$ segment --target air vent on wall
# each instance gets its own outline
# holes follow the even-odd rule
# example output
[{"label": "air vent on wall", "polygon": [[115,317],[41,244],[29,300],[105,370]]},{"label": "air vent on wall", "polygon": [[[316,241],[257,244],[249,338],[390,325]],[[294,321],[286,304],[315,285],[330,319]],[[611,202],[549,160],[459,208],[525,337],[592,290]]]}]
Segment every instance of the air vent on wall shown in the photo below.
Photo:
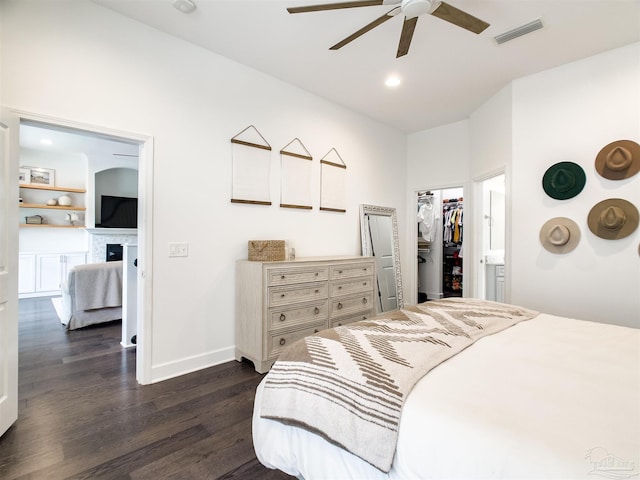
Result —
[{"label": "air vent on wall", "polygon": [[494,38],[498,44],[501,44],[537,30],[542,28],[543,24],[540,18],[537,19],[496,36]]}]

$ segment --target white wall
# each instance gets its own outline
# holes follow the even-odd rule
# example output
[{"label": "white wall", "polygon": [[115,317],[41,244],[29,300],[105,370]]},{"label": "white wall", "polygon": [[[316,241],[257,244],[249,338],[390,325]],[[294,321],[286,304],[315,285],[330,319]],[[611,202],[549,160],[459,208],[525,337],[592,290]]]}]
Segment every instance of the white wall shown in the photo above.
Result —
[{"label": "white wall", "polygon": [[[507,224],[506,281],[507,297],[512,302],[549,313],[622,325],[640,326],[640,264],[639,254],[640,228],[626,239],[609,241],[598,238],[588,230],[586,219],[591,206],[604,199],[614,197],[626,198],[640,208],[640,174],[628,180],[614,182],[599,177],[594,168],[595,157],[602,147],[614,140],[630,139],[640,143],[640,44],[634,44],[517,80],[502,90],[472,114],[469,120],[409,135],[407,174],[409,193],[417,187],[462,184],[500,169],[506,170],[507,196]],[[547,168],[557,162],[567,160],[580,164],[587,174],[587,185],[581,194],[573,199],[561,201],[550,199],[542,189],[541,180]],[[537,240],[542,223],[555,216],[567,216],[577,222],[581,229],[582,239],[576,250],[567,255],[555,255],[546,251]],[[465,201],[465,219],[473,218],[473,204]],[[474,270],[465,264],[465,282]]]},{"label": "white wall", "polygon": [[[592,234],[587,225],[587,216],[592,206],[607,198],[623,198],[640,207],[640,174],[623,181],[612,181],[600,177],[595,170],[594,161],[601,148],[614,140],[627,139],[640,142],[640,44],[635,44],[518,80],[513,85],[512,266],[512,302],[551,313],[592,320],[640,327],[640,259],[638,253],[640,229],[625,239],[605,240]],[[582,166],[588,176],[584,191],[572,199],[561,201],[548,197],[542,189],[541,180],[547,168],[560,161],[572,161]],[[581,229],[581,241],[572,253],[556,256],[542,248],[538,239],[539,230],[544,221],[557,216],[565,216],[574,220]]]},{"label": "white wall", "polygon": [[[1,3],[3,59],[2,98],[6,105],[26,111],[119,130],[154,136],[153,327],[152,377],[157,380],[233,358],[234,334],[234,271],[236,259],[246,258],[247,240],[280,238],[293,241],[298,256],[360,254],[358,206],[361,202],[397,208],[401,241],[405,241],[405,174],[406,142],[403,134],[244,66],[151,29],[90,2],[26,2],[11,0]],[[231,137],[253,123],[272,146],[272,207],[231,204]],[[314,208],[311,212],[279,209],[278,150],[297,136],[314,156]],[[335,147],[347,165],[345,214],[318,212],[319,158]],[[188,242],[189,258],[168,258],[168,242]]]}]

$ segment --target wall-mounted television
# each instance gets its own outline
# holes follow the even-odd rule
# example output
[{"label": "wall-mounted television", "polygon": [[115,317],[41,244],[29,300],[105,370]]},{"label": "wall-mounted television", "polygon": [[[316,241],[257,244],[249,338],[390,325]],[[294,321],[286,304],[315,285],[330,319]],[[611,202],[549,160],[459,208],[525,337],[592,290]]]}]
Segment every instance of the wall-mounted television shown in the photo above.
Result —
[{"label": "wall-mounted television", "polygon": [[137,228],[137,220],[138,198],[103,195],[101,197],[101,223],[95,227],[104,228]]}]

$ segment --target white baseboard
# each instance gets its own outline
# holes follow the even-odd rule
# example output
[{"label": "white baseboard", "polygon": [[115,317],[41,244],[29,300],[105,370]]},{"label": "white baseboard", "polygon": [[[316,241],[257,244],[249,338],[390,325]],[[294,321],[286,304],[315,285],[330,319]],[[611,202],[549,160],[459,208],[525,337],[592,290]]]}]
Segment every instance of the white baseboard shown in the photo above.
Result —
[{"label": "white baseboard", "polygon": [[195,356],[189,357],[176,361],[158,365],[152,366],[151,379],[151,383],[155,383],[180,376],[227,362],[235,359],[235,346],[222,349]]}]

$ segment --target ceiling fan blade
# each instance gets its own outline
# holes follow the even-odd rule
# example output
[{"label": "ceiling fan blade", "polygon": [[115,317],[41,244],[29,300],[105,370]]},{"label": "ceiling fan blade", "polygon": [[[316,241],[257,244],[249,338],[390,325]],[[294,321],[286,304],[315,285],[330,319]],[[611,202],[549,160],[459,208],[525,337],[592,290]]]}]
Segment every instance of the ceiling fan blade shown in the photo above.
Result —
[{"label": "ceiling fan blade", "polygon": [[392,18],[398,13],[400,12],[400,7],[396,7],[390,11],[360,29],[342,40],[336,44],[331,47],[330,46],[330,50],[336,50],[346,45],[362,35]]},{"label": "ceiling fan blade", "polygon": [[292,14],[295,13],[302,13],[320,11],[341,9],[372,6],[383,5],[384,0],[356,0],[352,1],[304,6],[287,8],[287,11]]},{"label": "ceiling fan blade", "polygon": [[415,28],[417,23],[418,17],[407,18],[405,17],[397,52],[397,59],[407,54],[411,43]]},{"label": "ceiling fan blade", "polygon": [[431,14],[432,15],[477,34],[478,34],[485,30],[490,24],[459,9],[445,2],[441,2],[439,5]]}]

